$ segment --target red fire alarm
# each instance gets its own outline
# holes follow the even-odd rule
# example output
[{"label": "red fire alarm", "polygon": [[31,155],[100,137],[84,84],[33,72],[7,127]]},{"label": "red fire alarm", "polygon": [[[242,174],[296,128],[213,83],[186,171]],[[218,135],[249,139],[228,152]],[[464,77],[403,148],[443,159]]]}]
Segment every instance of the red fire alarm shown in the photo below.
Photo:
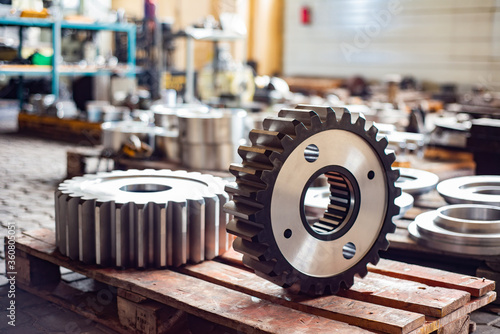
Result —
[{"label": "red fire alarm", "polygon": [[307,25],[311,24],[311,8],[308,6],[302,6],[301,9],[301,22],[303,25]]}]

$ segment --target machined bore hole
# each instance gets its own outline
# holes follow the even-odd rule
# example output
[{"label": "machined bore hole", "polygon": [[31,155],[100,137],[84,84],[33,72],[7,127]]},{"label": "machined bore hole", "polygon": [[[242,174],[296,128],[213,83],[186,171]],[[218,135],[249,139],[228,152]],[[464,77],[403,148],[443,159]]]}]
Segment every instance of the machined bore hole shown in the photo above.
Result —
[{"label": "machined bore hole", "polygon": [[372,180],[375,176],[375,175],[374,171],[370,170],[367,175],[368,179]]},{"label": "machined bore hole", "polygon": [[500,195],[500,183],[498,182],[473,182],[475,183],[470,183],[460,186],[460,189],[465,189],[477,194],[492,195]]},{"label": "machined bore hole", "polygon": [[439,212],[442,216],[447,217],[466,220],[477,221],[500,221],[500,208],[494,207],[485,207],[481,206],[477,207],[468,207],[446,207],[439,210]]},{"label": "machined bore hole", "polygon": [[[347,177],[341,173],[332,171],[322,174],[310,183],[312,185],[307,189],[306,195],[307,201],[304,205],[305,218],[313,231],[321,235],[327,235],[332,234],[341,229],[349,219],[352,214],[355,200],[354,195],[353,186]],[[326,177],[328,186],[316,188],[311,186],[318,183],[317,179]]]},{"label": "machined bore hole", "polygon": [[288,239],[292,236],[292,231],[290,229],[286,229],[284,232],[284,237]]},{"label": "machined bore hole", "polygon": [[130,192],[143,193],[148,193],[166,191],[172,189],[172,187],[166,185],[160,184],[129,184],[131,185],[126,185],[119,188],[122,191]]},{"label": "machined bore hole", "polygon": [[304,156],[306,161],[311,162],[311,163],[316,161],[318,159],[319,155],[319,150],[317,146],[313,144],[309,144],[304,151]]},{"label": "machined bore hole", "polygon": [[356,250],[356,246],[351,242],[349,242],[344,245],[342,250],[343,252],[343,257],[348,260],[353,258],[355,256]]}]

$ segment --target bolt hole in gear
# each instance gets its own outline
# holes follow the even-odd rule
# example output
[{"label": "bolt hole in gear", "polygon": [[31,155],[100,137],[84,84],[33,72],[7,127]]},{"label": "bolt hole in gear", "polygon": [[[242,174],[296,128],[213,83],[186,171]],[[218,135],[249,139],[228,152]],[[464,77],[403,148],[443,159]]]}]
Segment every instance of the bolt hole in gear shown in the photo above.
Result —
[{"label": "bolt hole in gear", "polygon": [[[225,205],[225,212],[235,216],[226,229],[237,237],[233,244],[234,249],[243,254],[243,262],[254,270],[256,274],[284,287],[298,286],[302,292],[313,294],[336,293],[339,288],[347,288],[352,285],[354,275],[366,276],[368,263],[377,264],[380,250],[388,249],[386,234],[394,231],[393,217],[400,212],[394,201],[402,192],[394,185],[400,173],[390,167],[396,158],[392,152],[386,152],[387,142],[385,138],[377,139],[377,129],[372,125],[368,126],[363,116],[353,115],[345,108],[298,105],[295,109],[282,109],[276,117],[270,117],[263,120],[263,130],[252,130],[249,135],[251,146],[239,146],[239,153],[243,160],[241,164],[231,164],[230,171],[236,178],[236,182],[226,185],[225,190],[233,196],[233,200]],[[304,201],[319,186],[329,186],[328,206],[313,213],[307,210]]]}]

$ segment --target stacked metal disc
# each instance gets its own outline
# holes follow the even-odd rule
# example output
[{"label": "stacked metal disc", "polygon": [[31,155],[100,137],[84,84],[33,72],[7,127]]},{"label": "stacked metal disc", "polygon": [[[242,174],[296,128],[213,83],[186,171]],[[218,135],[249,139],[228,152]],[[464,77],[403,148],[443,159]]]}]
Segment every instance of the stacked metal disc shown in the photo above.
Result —
[{"label": "stacked metal disc", "polygon": [[153,267],[179,266],[187,262],[198,262],[212,258],[226,251],[228,247],[228,239],[225,229],[229,216],[223,212],[222,207],[228,200],[228,196],[223,190],[225,182],[213,176],[181,171],[159,170],[128,170],[82,176],[67,180],[60,184],[55,194],[56,220],[56,242],[60,252],[74,260],[79,260],[85,263],[107,266],[144,268]]},{"label": "stacked metal disc", "polygon": [[442,207],[436,210],[420,214],[408,227],[410,236],[419,243],[428,247],[456,253],[478,255],[500,255],[500,176],[471,176],[455,178],[443,181],[437,185],[437,189],[441,196],[451,205]]},{"label": "stacked metal disc", "polygon": [[425,246],[432,248],[461,254],[484,255],[500,255],[500,207],[474,204],[458,204],[456,205],[445,206],[435,210],[421,214],[409,225],[408,229],[411,237],[419,243]]}]

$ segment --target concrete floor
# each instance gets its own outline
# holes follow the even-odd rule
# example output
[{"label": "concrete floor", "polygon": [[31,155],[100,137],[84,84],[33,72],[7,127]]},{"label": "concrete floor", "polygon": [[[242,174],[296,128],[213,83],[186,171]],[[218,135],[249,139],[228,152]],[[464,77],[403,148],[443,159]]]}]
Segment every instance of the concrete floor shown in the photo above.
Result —
[{"label": "concrete floor", "polygon": [[[5,273],[5,257],[3,243],[3,237],[9,224],[15,224],[17,233],[42,227],[54,230],[54,210],[53,195],[55,187],[64,179],[66,172],[66,150],[72,146],[67,144],[19,135],[15,133],[16,127],[15,114],[3,113],[0,107],[0,222],[2,229],[0,244],[0,306],[2,315],[0,319],[0,333],[115,333],[114,331],[58,306],[21,290],[16,291],[16,303],[17,307],[16,328],[7,324],[8,319],[5,313],[9,300],[6,296],[8,291]],[[495,310],[480,310],[473,313],[472,318],[478,325],[475,333],[482,334],[500,334],[500,307]],[[83,278],[74,273],[63,271],[63,279],[70,281],[76,281]]]}]

